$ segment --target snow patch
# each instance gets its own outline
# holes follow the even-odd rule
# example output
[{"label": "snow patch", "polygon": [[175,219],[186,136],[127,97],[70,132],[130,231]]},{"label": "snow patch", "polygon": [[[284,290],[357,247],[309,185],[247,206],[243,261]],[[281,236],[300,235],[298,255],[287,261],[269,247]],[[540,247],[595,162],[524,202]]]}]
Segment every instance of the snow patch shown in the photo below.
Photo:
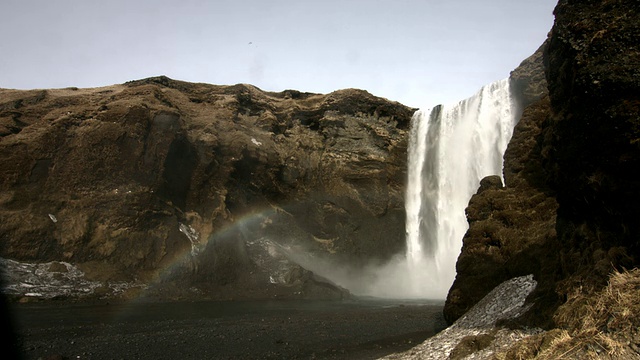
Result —
[{"label": "snow patch", "polygon": [[96,281],[91,281],[85,278],[85,274],[75,266],[69,263],[61,261],[54,261],[43,263],[29,263],[0,258],[0,270],[4,276],[5,284],[1,290],[3,294],[49,299],[57,297],[79,297],[93,294],[97,288],[107,288],[111,290],[104,296],[112,296],[117,295],[130,288],[143,286],[139,284],[124,282],[110,282],[104,283]]},{"label": "snow patch", "polygon": [[416,359],[425,360],[447,360],[452,351],[460,342],[465,337],[491,333],[493,329],[497,330],[493,342],[489,347],[470,355],[464,359],[487,359],[498,349],[524,338],[542,332],[539,328],[512,329],[496,327],[497,320],[514,319],[525,313],[533,305],[524,303],[526,299],[536,287],[537,283],[531,275],[511,279],[499,285],[452,325],[438,334],[406,352],[389,355],[381,359],[410,360]]}]

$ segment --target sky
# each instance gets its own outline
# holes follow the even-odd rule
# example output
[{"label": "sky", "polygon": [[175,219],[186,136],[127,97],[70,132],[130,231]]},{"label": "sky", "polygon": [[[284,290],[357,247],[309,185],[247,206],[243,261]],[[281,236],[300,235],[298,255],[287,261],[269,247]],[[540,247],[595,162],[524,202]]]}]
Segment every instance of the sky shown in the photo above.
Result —
[{"label": "sky", "polygon": [[31,89],[105,86],[163,74],[177,80],[225,85],[248,83],[267,91],[296,90],[321,93],[347,88],[359,88],[409,106],[425,108],[444,103],[451,103],[471,96],[483,85],[508,77],[510,72],[542,44],[553,24],[553,10],[556,0],[261,0],[1,0],[0,9],[3,18],[0,24],[0,88]]}]

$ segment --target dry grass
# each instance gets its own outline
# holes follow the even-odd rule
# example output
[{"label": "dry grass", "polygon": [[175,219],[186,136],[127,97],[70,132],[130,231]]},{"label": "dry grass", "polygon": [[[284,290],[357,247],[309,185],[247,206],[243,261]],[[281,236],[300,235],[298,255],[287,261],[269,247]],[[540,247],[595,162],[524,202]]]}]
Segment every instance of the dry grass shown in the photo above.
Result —
[{"label": "dry grass", "polygon": [[496,354],[493,358],[502,360],[527,359],[549,360],[555,359],[640,359],[640,268],[629,271],[612,273],[607,287],[599,291],[579,288],[572,292],[566,303],[559,308],[554,319],[561,329],[552,330],[526,339],[516,344],[506,351]]}]

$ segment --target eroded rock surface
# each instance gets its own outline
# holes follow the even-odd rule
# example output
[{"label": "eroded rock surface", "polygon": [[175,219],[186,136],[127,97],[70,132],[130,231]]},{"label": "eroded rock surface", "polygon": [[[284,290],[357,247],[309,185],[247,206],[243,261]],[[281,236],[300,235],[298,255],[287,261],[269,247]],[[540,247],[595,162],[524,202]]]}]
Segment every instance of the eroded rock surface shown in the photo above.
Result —
[{"label": "eroded rock surface", "polygon": [[[206,284],[211,297],[258,297],[301,292],[283,281],[309,283],[313,279],[286,262],[286,254],[303,253],[333,264],[346,262],[356,267],[372,259],[384,260],[404,249],[403,187],[406,164],[406,130],[414,109],[351,88],[324,95],[297,92],[267,93],[249,85],[219,86],[181,82],[161,76],[102,88],[19,91],[0,88],[0,257],[26,262],[64,261],[78,266],[90,281],[158,281],[170,288]],[[261,259],[270,255],[275,261]]]},{"label": "eroded rock surface", "polygon": [[640,165],[640,10],[637,1],[624,0],[593,2],[574,2],[562,0],[555,9],[556,20],[545,59],[552,109],[549,124],[545,127],[542,152],[551,187],[556,191],[559,205],[557,226],[559,242],[562,246],[562,270],[565,280],[560,287],[564,296],[573,288],[594,285],[598,287],[604,286],[612,269],[631,269],[640,263],[640,223],[637,218],[640,213],[640,178],[636,175]]}]

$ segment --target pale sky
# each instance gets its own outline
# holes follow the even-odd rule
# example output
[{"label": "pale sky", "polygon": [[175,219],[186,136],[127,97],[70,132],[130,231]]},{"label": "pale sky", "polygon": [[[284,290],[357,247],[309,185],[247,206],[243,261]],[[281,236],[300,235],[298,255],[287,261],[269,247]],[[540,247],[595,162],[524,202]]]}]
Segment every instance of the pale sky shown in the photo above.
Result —
[{"label": "pale sky", "polygon": [[1,0],[0,5],[0,35],[0,87],[18,89],[104,86],[152,76],[165,75],[173,79],[224,85],[247,83],[268,91],[296,90],[323,93],[345,88],[357,88],[414,107],[427,107],[468,98],[483,85],[507,77],[509,72],[541,45],[553,23],[552,12],[557,0],[263,0],[107,0]]}]

